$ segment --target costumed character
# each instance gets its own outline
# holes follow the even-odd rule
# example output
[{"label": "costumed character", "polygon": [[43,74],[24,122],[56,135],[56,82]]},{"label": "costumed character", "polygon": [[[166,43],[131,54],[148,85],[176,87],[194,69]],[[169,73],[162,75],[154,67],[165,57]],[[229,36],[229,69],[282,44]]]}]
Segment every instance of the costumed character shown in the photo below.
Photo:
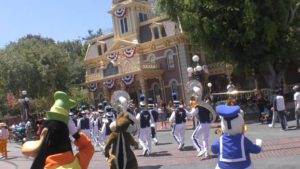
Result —
[{"label": "costumed character", "polygon": [[141,110],[140,113],[137,114],[136,118],[139,122],[140,123],[140,127],[139,142],[143,149],[143,155],[145,156],[149,156],[151,152],[151,131],[150,126],[152,121],[153,122],[154,121],[152,116],[149,111],[145,108],[145,100],[144,102],[145,97],[144,94],[141,94],[140,99],[140,106]]},{"label": "costumed character", "polygon": [[150,113],[153,118],[153,121],[151,123],[151,136],[154,143],[156,146],[158,143],[156,129],[156,124],[158,120],[158,112],[154,109],[154,105],[153,100],[152,98],[148,98],[148,109]]},{"label": "costumed character", "polygon": [[91,138],[91,126],[89,116],[89,110],[83,110],[81,113],[82,117],[78,120],[78,125],[77,123],[78,128],[90,138]]},{"label": "costumed character", "polygon": [[[193,142],[194,146],[197,150],[198,154],[196,155],[199,157],[204,156],[203,160],[209,157],[209,152],[208,143],[209,133],[211,126],[211,121],[215,121],[216,115],[216,113],[212,107],[207,103],[202,100],[202,96],[203,88],[200,82],[195,80],[192,80],[187,83],[186,88],[188,94],[190,94],[191,99],[190,103],[192,107],[192,108],[191,112],[188,112],[189,116],[196,117],[199,123],[198,124],[193,133],[191,138]],[[202,137],[203,141],[201,139]],[[211,118],[212,115],[212,120]]]},{"label": "costumed character", "polygon": [[[43,122],[41,130],[40,139],[36,141],[29,141],[24,143],[21,150],[24,155],[31,156],[35,158],[31,167],[31,169],[74,169],[87,169],[90,161],[94,153],[94,149],[90,139],[82,132],[79,132],[74,123],[68,116],[70,108],[75,106],[75,102],[68,97],[66,93],[60,91],[56,91],[54,95],[55,104],[50,109],[46,114],[47,119]],[[71,146],[71,141],[68,135],[71,135],[75,139],[74,144],[79,148],[79,152],[74,156]]]},{"label": "costumed character", "polygon": [[[114,122],[110,125],[112,132],[105,146],[105,157],[107,157],[109,163],[110,169],[138,169],[138,164],[135,156],[130,146],[135,146],[133,147],[138,148],[138,144],[134,139],[130,133],[131,133],[130,128],[131,130],[132,120],[130,120],[129,115],[128,113],[120,113],[116,121]],[[109,153],[110,149],[112,149],[111,152],[110,151]]]},{"label": "costumed character", "polygon": [[105,143],[108,139],[110,134],[111,134],[111,131],[109,126],[112,122],[116,120],[115,114],[112,111],[112,107],[109,105],[108,104],[105,108],[106,113],[105,114],[103,121],[102,129],[101,130],[102,135],[103,133],[104,138],[103,142],[100,144],[105,145]]},{"label": "costumed character", "polygon": [[234,106],[220,105],[216,107],[217,114],[218,112],[221,117],[221,126],[223,133],[219,139],[211,146],[211,149],[214,154],[218,154],[218,163],[215,169],[252,169],[253,167],[250,157],[250,153],[257,153],[261,152],[262,139],[256,139],[256,144],[253,144],[248,138],[244,136],[245,128],[244,120],[240,113],[240,106]]},{"label": "costumed character", "polygon": [[175,140],[178,144],[178,150],[182,150],[184,149],[185,139],[185,126],[187,114],[187,110],[185,110],[184,105],[185,104],[177,100],[177,95],[174,91],[172,94],[173,100],[173,102],[175,109],[172,113],[169,119],[169,122],[172,123],[172,134]]}]

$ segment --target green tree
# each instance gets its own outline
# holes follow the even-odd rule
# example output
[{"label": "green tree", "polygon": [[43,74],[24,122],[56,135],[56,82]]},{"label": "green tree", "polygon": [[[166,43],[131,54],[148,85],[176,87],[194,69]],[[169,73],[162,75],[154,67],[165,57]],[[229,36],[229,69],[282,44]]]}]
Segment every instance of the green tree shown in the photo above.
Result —
[{"label": "green tree", "polygon": [[218,0],[213,1],[209,0],[159,0],[160,9],[168,14],[173,20],[180,21],[184,30],[189,33],[190,37],[193,42],[202,46],[212,59],[225,61],[236,64],[240,68],[247,70],[253,70],[256,76],[263,76],[270,88],[275,88],[281,85],[282,79],[289,64],[295,62],[297,58],[299,50],[299,17],[297,10],[299,4],[299,0],[277,0],[276,3],[271,0],[245,0],[241,1],[229,0],[224,1]]}]

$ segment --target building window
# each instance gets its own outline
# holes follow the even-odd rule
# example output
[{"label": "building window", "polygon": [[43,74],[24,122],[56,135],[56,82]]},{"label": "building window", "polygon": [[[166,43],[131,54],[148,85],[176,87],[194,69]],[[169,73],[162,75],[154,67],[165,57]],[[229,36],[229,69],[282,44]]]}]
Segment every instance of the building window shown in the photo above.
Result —
[{"label": "building window", "polygon": [[166,37],[166,33],[165,28],[164,26],[161,26],[161,33],[162,37]]},{"label": "building window", "polygon": [[172,70],[175,69],[175,65],[173,52],[168,52],[167,55],[167,60],[168,70]]},{"label": "building window", "polygon": [[118,66],[114,66],[111,62],[110,64],[108,64],[106,69],[103,70],[104,77],[105,77],[118,74],[119,73],[118,68]]},{"label": "building window", "polygon": [[147,19],[147,14],[141,13],[139,13],[139,18],[140,22],[143,22],[147,20],[148,18]]},{"label": "building window", "polygon": [[159,31],[157,27],[156,27],[153,29],[154,33],[154,39],[158,39],[159,37]]},{"label": "building window", "polygon": [[128,29],[127,18],[125,17],[121,19],[120,18],[121,30],[122,34],[126,33],[127,31],[128,33]]},{"label": "building window", "polygon": [[155,55],[151,55],[149,56],[149,60],[151,63],[155,63],[156,58]]},{"label": "building window", "polygon": [[102,55],[102,50],[101,45],[98,45],[97,47],[98,51],[98,55]]}]

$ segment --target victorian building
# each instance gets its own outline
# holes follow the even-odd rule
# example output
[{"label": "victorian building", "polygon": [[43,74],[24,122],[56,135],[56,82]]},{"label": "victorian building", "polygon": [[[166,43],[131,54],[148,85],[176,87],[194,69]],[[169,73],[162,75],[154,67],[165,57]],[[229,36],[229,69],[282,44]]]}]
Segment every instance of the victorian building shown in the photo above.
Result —
[{"label": "victorian building", "polygon": [[[110,100],[110,97],[115,90],[123,90],[127,91],[133,100],[138,103],[140,94],[144,93],[147,98],[151,97],[157,102],[163,101],[168,103],[172,98],[172,92],[176,92],[179,99],[185,99],[186,96],[184,87],[189,79],[187,69],[188,65],[191,61],[192,52],[190,50],[189,40],[181,30],[179,25],[168,18],[164,16],[158,16],[154,13],[153,6],[154,1],[140,0],[114,0],[110,12],[112,17],[113,27],[113,32],[96,38],[90,41],[84,62],[86,69],[86,84],[93,95],[95,102],[106,100]],[[211,75],[227,72],[219,66],[216,70],[209,70]],[[200,61],[205,61],[200,52]]]}]

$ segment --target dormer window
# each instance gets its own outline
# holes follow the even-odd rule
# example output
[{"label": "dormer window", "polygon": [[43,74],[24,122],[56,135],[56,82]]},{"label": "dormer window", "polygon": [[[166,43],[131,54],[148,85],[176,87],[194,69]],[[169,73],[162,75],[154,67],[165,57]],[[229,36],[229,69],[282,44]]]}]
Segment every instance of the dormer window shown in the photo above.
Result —
[{"label": "dormer window", "polygon": [[153,28],[154,35],[154,39],[158,39],[159,37],[159,31],[157,27]]},{"label": "dormer window", "polygon": [[168,36],[166,34],[166,32],[164,27],[161,23],[157,23],[155,24],[151,26],[150,25],[152,36],[152,40],[157,39]]},{"label": "dormer window", "polygon": [[123,34],[128,32],[128,28],[127,19],[125,16],[124,18],[120,19],[121,31],[122,35]]},{"label": "dormer window", "polygon": [[103,45],[98,45],[98,55],[102,55],[102,49],[101,46]]},{"label": "dormer window", "polygon": [[144,21],[148,20],[147,14],[143,13],[139,13],[139,18],[140,22],[144,22]]},{"label": "dormer window", "polygon": [[97,50],[98,48],[98,54],[99,56],[103,54],[107,51],[107,47],[105,42],[103,41],[98,41]]}]

